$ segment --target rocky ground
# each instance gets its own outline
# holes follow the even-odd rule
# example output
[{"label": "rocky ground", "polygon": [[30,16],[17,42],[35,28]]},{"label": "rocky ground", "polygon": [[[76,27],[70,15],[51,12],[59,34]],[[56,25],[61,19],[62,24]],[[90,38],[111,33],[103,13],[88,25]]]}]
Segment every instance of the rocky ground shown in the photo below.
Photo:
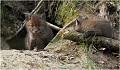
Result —
[{"label": "rocky ground", "polygon": [[84,70],[103,69],[119,69],[119,58],[118,53],[113,53],[113,54],[109,52],[109,53],[102,51],[98,51],[98,50],[91,53],[87,52],[85,52],[85,48],[81,47],[77,45],[74,45],[77,43],[67,40],[60,40],[55,42],[53,43],[55,44],[51,43],[47,46],[45,50],[37,52],[33,51],[25,50],[14,50],[16,49],[8,50],[1,50],[0,53],[1,54],[0,59],[0,64],[1,62],[0,69],[3,70],[78,70],[82,69]]},{"label": "rocky ground", "polygon": [[[54,43],[55,44],[50,44],[49,47],[53,50],[51,51],[49,50],[37,52],[33,51],[25,50],[1,50],[0,52],[1,56],[0,63],[1,61],[0,69],[3,70],[39,70],[37,69],[42,70],[71,70],[75,69],[73,70],[86,69],[94,69],[95,67],[92,62],[86,55],[83,50],[74,45],[74,42],[72,42],[68,40],[61,40]],[[53,47],[59,47],[57,48],[52,49],[53,45],[55,46]],[[56,45],[57,44],[59,45]],[[66,46],[68,47],[65,47]]]},{"label": "rocky ground", "polygon": [[1,64],[0,69],[3,70],[40,70],[38,69],[43,70],[62,70],[60,69],[65,70],[73,70],[71,69],[77,70],[82,69],[86,69],[90,66],[85,65],[87,64],[87,62],[84,54],[81,55],[81,58],[76,58],[73,56],[65,56],[64,54],[52,53],[45,51],[36,52],[32,51],[27,51],[29,50],[24,51],[20,50],[22,51],[16,50],[2,50],[1,53]]}]

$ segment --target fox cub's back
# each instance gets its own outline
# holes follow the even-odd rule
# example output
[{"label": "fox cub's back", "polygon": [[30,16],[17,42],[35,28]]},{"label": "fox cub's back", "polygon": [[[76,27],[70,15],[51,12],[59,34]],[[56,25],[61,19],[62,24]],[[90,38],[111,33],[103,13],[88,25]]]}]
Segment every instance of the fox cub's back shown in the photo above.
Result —
[{"label": "fox cub's back", "polygon": [[107,37],[112,37],[112,33],[113,31],[111,26],[109,22],[104,19],[99,19],[95,18],[97,19],[86,19],[82,21],[78,21],[75,26],[74,29],[79,32],[85,33],[86,35],[86,37],[97,35],[101,35]]}]

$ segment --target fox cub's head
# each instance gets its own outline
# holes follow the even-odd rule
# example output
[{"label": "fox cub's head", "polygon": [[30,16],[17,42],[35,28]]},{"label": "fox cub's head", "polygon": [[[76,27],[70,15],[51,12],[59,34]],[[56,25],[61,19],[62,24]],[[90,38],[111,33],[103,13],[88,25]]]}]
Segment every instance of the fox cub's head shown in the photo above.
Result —
[{"label": "fox cub's head", "polygon": [[80,19],[76,19],[75,25],[74,26],[74,30],[79,31],[81,28],[82,22],[87,20],[89,18],[87,17],[83,17]]},{"label": "fox cub's head", "polygon": [[32,34],[33,36],[37,36],[45,32],[43,31],[46,29],[47,23],[43,20],[39,14],[35,14],[33,15],[29,18],[27,23],[26,26],[28,33]]}]

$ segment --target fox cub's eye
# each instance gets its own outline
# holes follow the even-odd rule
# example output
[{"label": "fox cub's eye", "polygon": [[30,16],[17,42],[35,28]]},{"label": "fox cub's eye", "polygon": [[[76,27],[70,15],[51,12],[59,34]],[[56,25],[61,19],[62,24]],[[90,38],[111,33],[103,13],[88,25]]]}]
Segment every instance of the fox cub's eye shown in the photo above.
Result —
[{"label": "fox cub's eye", "polygon": [[40,25],[36,25],[39,27],[40,27]]},{"label": "fox cub's eye", "polygon": [[40,26],[39,29],[40,32],[43,32],[44,30],[44,26]]}]

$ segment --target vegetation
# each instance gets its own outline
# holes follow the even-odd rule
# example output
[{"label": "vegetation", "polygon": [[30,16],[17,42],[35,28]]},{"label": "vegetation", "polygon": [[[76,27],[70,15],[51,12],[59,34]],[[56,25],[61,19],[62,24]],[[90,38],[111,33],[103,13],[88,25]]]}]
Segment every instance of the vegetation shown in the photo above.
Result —
[{"label": "vegetation", "polygon": [[77,9],[77,3],[76,5],[77,2],[76,1],[72,2],[68,1],[64,1],[66,2],[63,2],[60,6],[58,10],[57,15],[56,23],[60,24],[58,25],[63,25],[63,26],[67,23],[71,21],[73,18],[77,17],[78,14]]},{"label": "vegetation", "polygon": [[5,37],[9,36],[10,33],[14,33],[10,30],[13,28],[11,28],[13,24],[13,21],[11,17],[10,18],[10,14],[7,8],[3,2],[1,4],[1,17],[2,15],[1,21],[2,25],[1,23],[2,31],[2,37]]},{"label": "vegetation", "polygon": [[1,17],[2,21],[3,22],[5,22],[2,24],[8,24],[13,23],[12,18],[11,20],[10,15],[7,8],[3,2],[1,4],[1,13],[2,19]]},{"label": "vegetation", "polygon": [[57,15],[56,18],[55,23],[59,24],[57,25],[62,25],[63,26],[69,22],[73,19],[77,17],[80,17],[81,19],[81,16],[89,16],[87,15],[92,16],[90,14],[92,13],[93,15],[92,11],[93,13],[93,8],[94,8],[97,2],[98,1],[87,1],[89,2],[83,1],[65,1],[61,3],[59,7],[55,7],[57,8],[56,15]]}]

